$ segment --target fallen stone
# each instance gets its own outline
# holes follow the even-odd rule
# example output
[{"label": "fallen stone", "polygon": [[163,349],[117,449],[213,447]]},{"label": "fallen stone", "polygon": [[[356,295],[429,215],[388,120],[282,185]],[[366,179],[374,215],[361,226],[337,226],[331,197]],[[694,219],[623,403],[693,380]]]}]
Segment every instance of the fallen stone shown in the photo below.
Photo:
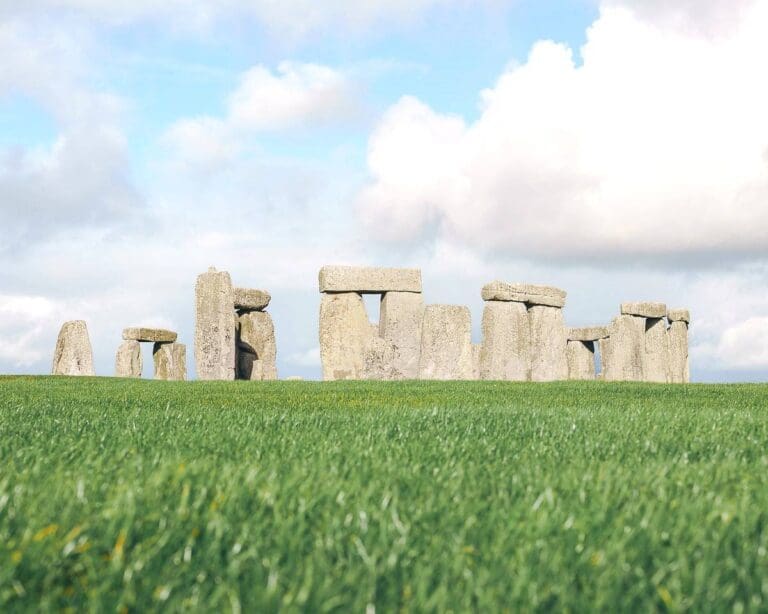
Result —
[{"label": "fallen stone", "polygon": [[153,347],[154,373],[154,379],[168,381],[182,381],[186,380],[186,345],[179,343],[155,343]]},{"label": "fallen stone", "polygon": [[355,292],[325,294],[321,296],[319,328],[319,334],[323,379],[327,381],[336,380],[361,379],[363,375],[364,353],[367,343],[375,335],[367,316],[362,296]]},{"label": "fallen stone", "polygon": [[568,366],[568,380],[595,380],[595,348],[594,341],[568,340],[566,350]]},{"label": "fallen stone", "polygon": [[471,317],[469,309],[463,306],[443,305],[429,305],[425,308],[422,329],[422,338],[419,371],[419,379],[446,380],[471,380],[473,376],[471,332]]},{"label": "fallen stone", "polygon": [[383,296],[381,302],[378,335],[393,347],[394,354],[392,364],[397,379],[414,379],[418,377],[424,307],[423,297],[420,293],[404,292],[386,292]]},{"label": "fallen stone", "polygon": [[363,379],[369,380],[390,381],[398,379],[402,379],[394,367],[395,353],[395,349],[393,345],[379,336],[374,336],[369,339],[364,350]]},{"label": "fallen stone", "polygon": [[653,302],[627,302],[620,305],[620,313],[623,315],[628,315],[651,318],[664,318],[667,314],[667,309],[665,303]]},{"label": "fallen stone", "polygon": [[667,383],[669,379],[669,349],[666,320],[662,318],[647,318],[645,325],[645,333],[644,337],[645,345],[642,357],[643,381],[661,383]]},{"label": "fallen stone", "polygon": [[254,311],[238,316],[238,336],[237,340],[238,352],[238,379],[253,380],[277,380],[276,357],[276,342],[273,322],[269,313],[261,311]]},{"label": "fallen stone", "polygon": [[133,340],[141,342],[153,342],[168,343],[176,341],[177,337],[177,333],[169,330],[143,327],[132,327],[123,329],[122,336],[124,340]]},{"label": "fallen stone", "polygon": [[263,311],[269,304],[272,296],[267,292],[263,290],[246,288],[241,288],[233,287],[234,306],[236,310],[251,311]]},{"label": "fallen stone", "polygon": [[52,374],[57,375],[80,376],[95,376],[92,349],[85,321],[81,320],[65,322],[60,329],[54,353],[52,369]]},{"label": "fallen stone", "polygon": [[549,381],[566,380],[568,376],[568,366],[566,354],[567,338],[563,317],[562,309],[550,306],[536,305],[529,308],[528,313],[531,334],[530,339],[531,349],[530,381]]},{"label": "fallen stone", "polygon": [[567,335],[569,341],[596,341],[609,336],[609,327],[605,326],[597,326],[593,327],[568,328]]},{"label": "fallen stone", "polygon": [[527,381],[529,377],[531,366],[531,339],[529,315],[524,302],[511,302],[487,301],[484,307],[482,322],[482,343],[479,368],[481,380]]},{"label": "fallen stone", "polygon": [[685,309],[670,309],[667,313],[667,318],[669,322],[681,321],[683,322],[690,323],[690,314],[689,310]]},{"label": "fallen stone", "polygon": [[197,378],[201,380],[234,380],[236,355],[235,340],[235,326],[234,295],[229,273],[210,268],[209,271],[198,276],[195,291],[196,298],[195,355]]},{"label": "fallen stone", "polygon": [[496,280],[485,285],[482,289],[481,295],[484,301],[501,301],[522,302],[531,305],[542,305],[562,308],[565,304],[566,292],[555,287],[520,283],[509,283]]},{"label": "fallen stone", "polygon": [[603,380],[608,381],[643,381],[643,358],[645,339],[645,318],[629,315],[621,315],[614,318],[609,329],[610,336],[600,341]]},{"label": "fallen stone", "polygon": [[133,378],[140,378],[142,373],[143,363],[140,343],[135,340],[126,340],[119,347],[116,354],[116,362],[115,373],[116,377]]},{"label": "fallen stone", "polygon": [[301,376],[300,376],[292,375],[294,376],[290,376],[286,377],[284,381],[302,381],[305,379]]},{"label": "fallen stone", "polygon": [[690,383],[689,362],[688,337],[688,325],[687,321],[681,319],[672,321],[668,330],[669,354],[669,381],[672,383]]},{"label": "fallen stone", "polygon": [[362,294],[371,293],[375,294],[389,292],[422,292],[421,270],[416,269],[340,266],[324,266],[319,273],[319,286],[320,292],[356,292]]}]

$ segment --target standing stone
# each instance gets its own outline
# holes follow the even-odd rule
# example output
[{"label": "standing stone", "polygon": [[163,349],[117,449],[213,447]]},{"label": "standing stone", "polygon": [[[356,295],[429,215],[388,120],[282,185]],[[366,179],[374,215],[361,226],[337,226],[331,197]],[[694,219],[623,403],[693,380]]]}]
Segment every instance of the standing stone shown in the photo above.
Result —
[{"label": "standing stone", "polygon": [[422,330],[422,339],[419,372],[419,379],[452,380],[471,380],[473,376],[471,332],[471,317],[469,309],[463,306],[441,305],[430,305],[425,308]]},{"label": "standing stone", "polygon": [[391,291],[385,293],[382,297],[380,307],[379,336],[391,345],[394,351],[392,365],[396,379],[416,379],[418,375],[424,307],[423,296],[419,293]]},{"label": "standing stone", "polygon": [[154,379],[158,380],[175,381],[182,381],[186,380],[186,348],[185,344],[177,343],[161,343],[159,342],[154,344],[153,349],[154,371]]},{"label": "standing stone", "polygon": [[669,361],[670,367],[669,371],[671,383],[686,383],[690,382],[689,366],[688,343],[688,321],[682,320],[672,321],[668,330],[669,352],[670,359]]},{"label": "standing stone", "polygon": [[198,276],[195,290],[196,294],[195,359],[198,380],[235,380],[235,362],[236,358],[234,297],[230,275],[226,272],[219,272],[212,267],[209,271]]},{"label": "standing stone", "polygon": [[363,375],[364,355],[367,343],[375,335],[367,316],[362,296],[356,292],[321,294],[319,334],[323,379],[327,381],[334,380],[360,379]]},{"label": "standing stone", "polygon": [[568,379],[573,380],[595,380],[595,341],[568,340],[566,351],[568,366]]},{"label": "standing stone", "polygon": [[528,311],[531,334],[531,366],[530,377],[531,381],[547,381],[566,380],[568,376],[568,366],[566,354],[567,336],[561,308],[539,305],[533,305]]},{"label": "standing stone", "polygon": [[273,322],[269,313],[261,311],[252,311],[238,316],[238,379],[251,380],[277,380],[276,359],[276,342]]},{"label": "standing stone", "polygon": [[116,377],[133,378],[141,378],[143,364],[140,343],[134,340],[127,340],[120,345],[117,351],[115,373]]},{"label": "standing stone", "polygon": [[482,329],[483,340],[480,355],[480,379],[488,380],[526,381],[529,377],[531,366],[531,332],[528,311],[524,303],[516,302],[487,301],[483,310]]},{"label": "standing stone", "polygon": [[643,381],[649,382],[664,383],[669,382],[669,347],[666,320],[662,318],[647,318],[645,323],[644,350],[642,357]]},{"label": "standing stone", "polygon": [[59,332],[53,359],[52,374],[57,375],[82,376],[95,376],[92,349],[85,321],[81,320],[65,322]]},{"label": "standing stone", "polygon": [[482,343],[472,343],[472,380],[481,380],[481,361]]},{"label": "standing stone", "polygon": [[643,357],[645,342],[645,318],[629,315],[621,315],[614,318],[610,327],[610,336],[600,342],[603,379],[607,381],[643,381]]},{"label": "standing stone", "polygon": [[399,374],[394,367],[395,357],[395,349],[393,345],[384,339],[378,336],[372,336],[364,348],[363,379],[371,380],[388,381],[400,379]]}]

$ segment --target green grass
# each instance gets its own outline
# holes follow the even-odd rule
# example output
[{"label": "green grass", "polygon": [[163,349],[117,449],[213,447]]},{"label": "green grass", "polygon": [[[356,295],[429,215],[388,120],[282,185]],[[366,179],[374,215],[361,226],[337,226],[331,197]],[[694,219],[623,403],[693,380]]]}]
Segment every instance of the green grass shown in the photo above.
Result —
[{"label": "green grass", "polygon": [[0,611],[73,608],[78,611],[206,610],[211,611],[363,611],[371,604],[378,612],[405,611],[636,610],[751,611],[768,610],[768,387],[756,385],[667,386],[593,383],[522,384],[409,382],[405,383],[183,383],[46,377],[0,379]]}]

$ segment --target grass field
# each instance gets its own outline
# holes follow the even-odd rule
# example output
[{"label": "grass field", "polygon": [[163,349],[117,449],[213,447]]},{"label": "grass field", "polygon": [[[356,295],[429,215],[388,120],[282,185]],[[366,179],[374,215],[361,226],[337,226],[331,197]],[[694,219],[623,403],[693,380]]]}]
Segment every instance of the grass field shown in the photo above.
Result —
[{"label": "grass field", "polygon": [[215,610],[220,611],[425,611],[632,610],[755,611],[768,609],[768,386],[661,386],[638,384],[568,383],[545,384],[408,382],[404,383],[173,383],[108,379],[10,378],[0,378],[0,611],[72,608],[79,611]]}]

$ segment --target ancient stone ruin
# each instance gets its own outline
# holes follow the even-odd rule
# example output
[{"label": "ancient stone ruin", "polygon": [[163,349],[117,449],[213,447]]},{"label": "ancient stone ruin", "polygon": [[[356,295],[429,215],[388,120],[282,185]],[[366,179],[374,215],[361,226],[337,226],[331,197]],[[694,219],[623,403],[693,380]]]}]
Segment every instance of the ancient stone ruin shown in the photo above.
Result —
[{"label": "ancient stone ruin", "polygon": [[124,328],[122,335],[124,341],[119,347],[116,354],[115,373],[116,377],[141,378],[143,366],[140,343],[153,343],[154,379],[173,381],[181,381],[186,380],[186,345],[177,342],[177,333],[169,330],[143,327]]},{"label": "ancient stone ruin", "polygon": [[52,375],[84,376],[95,376],[92,349],[85,321],[81,320],[64,322],[58,336],[53,358]]}]

